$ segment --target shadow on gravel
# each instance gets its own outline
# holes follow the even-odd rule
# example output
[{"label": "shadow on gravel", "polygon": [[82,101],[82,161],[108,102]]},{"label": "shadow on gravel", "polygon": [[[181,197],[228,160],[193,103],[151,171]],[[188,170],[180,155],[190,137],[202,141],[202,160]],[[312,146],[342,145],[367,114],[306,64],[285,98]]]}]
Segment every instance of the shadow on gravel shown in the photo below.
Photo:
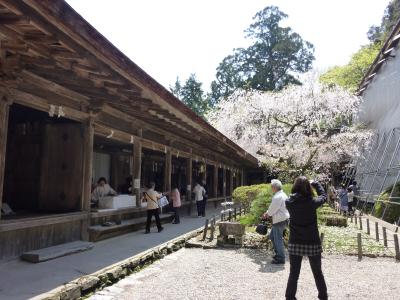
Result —
[{"label": "shadow on gravel", "polygon": [[260,266],[259,271],[259,272],[266,273],[275,273],[281,271],[285,269],[285,265],[277,265],[271,264],[272,257],[268,251],[259,249],[240,249],[241,253],[245,253],[248,257],[252,259],[252,261]]}]

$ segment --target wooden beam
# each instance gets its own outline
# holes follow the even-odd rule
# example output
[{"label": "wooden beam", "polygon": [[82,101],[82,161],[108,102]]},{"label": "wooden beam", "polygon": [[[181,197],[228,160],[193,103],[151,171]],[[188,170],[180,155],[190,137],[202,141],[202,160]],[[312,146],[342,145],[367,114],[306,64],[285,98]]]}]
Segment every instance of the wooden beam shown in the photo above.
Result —
[{"label": "wooden beam", "polygon": [[[0,207],[1,207],[3,199],[4,174],[5,170],[6,153],[7,143],[8,128],[9,108],[10,104],[7,100],[4,95],[0,95]],[[0,218],[1,220],[1,213]]]},{"label": "wooden beam", "polygon": [[134,196],[135,194],[136,200],[136,205],[137,207],[141,207],[141,194],[140,190],[141,186],[141,175],[142,153],[142,142],[140,138],[142,134],[142,133],[141,129],[138,133],[139,138],[135,138],[133,145],[133,160],[132,181],[132,192]]}]

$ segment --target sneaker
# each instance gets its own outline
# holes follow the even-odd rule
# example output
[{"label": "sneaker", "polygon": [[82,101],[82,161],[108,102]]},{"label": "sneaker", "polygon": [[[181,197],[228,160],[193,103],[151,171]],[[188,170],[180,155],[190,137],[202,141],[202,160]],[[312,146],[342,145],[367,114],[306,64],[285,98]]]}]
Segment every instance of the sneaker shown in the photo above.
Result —
[{"label": "sneaker", "polygon": [[150,231],[145,231],[144,235],[145,234],[150,234]]},{"label": "sneaker", "polygon": [[285,261],[278,261],[280,260],[273,259],[271,262],[271,264],[275,264],[279,265],[283,264],[281,265],[285,264]]},{"label": "sneaker", "polygon": [[163,231],[164,228],[162,226],[160,229],[158,229],[159,234],[162,230]]}]

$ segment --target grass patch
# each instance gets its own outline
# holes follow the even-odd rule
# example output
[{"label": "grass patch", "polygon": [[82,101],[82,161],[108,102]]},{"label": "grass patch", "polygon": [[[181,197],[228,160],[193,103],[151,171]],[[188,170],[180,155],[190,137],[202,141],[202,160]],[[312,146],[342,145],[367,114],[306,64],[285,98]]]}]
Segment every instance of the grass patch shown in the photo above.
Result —
[{"label": "grass patch", "polygon": [[[357,242],[357,235],[360,231],[355,226],[351,225],[347,227],[335,227],[320,225],[320,232],[324,232],[324,238],[323,247],[325,254],[332,254],[355,255],[358,253]],[[373,239],[366,233],[362,232],[362,244],[363,254],[369,256],[389,256],[393,257],[394,255],[393,251],[384,247],[383,245]]]}]

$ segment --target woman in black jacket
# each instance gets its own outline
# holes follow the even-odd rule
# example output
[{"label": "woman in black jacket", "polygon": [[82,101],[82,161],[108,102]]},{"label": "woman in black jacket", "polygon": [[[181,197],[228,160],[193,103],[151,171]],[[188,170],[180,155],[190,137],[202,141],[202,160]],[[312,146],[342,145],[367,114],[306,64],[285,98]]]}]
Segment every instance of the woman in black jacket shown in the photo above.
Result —
[{"label": "woman in black jacket", "polygon": [[[326,283],[321,268],[321,256],[322,248],[318,230],[316,209],[322,205],[327,199],[326,194],[320,183],[316,182],[310,183],[306,177],[301,176],[296,179],[292,188],[292,194],[286,202],[286,206],[290,215],[290,221],[289,225],[290,231],[288,248],[290,264],[290,272],[285,295],[287,299],[296,300],[297,284],[300,272],[302,260],[303,256],[308,256],[310,264],[318,290],[318,299],[328,299]],[[312,187],[315,189],[318,196],[313,199]]]}]

